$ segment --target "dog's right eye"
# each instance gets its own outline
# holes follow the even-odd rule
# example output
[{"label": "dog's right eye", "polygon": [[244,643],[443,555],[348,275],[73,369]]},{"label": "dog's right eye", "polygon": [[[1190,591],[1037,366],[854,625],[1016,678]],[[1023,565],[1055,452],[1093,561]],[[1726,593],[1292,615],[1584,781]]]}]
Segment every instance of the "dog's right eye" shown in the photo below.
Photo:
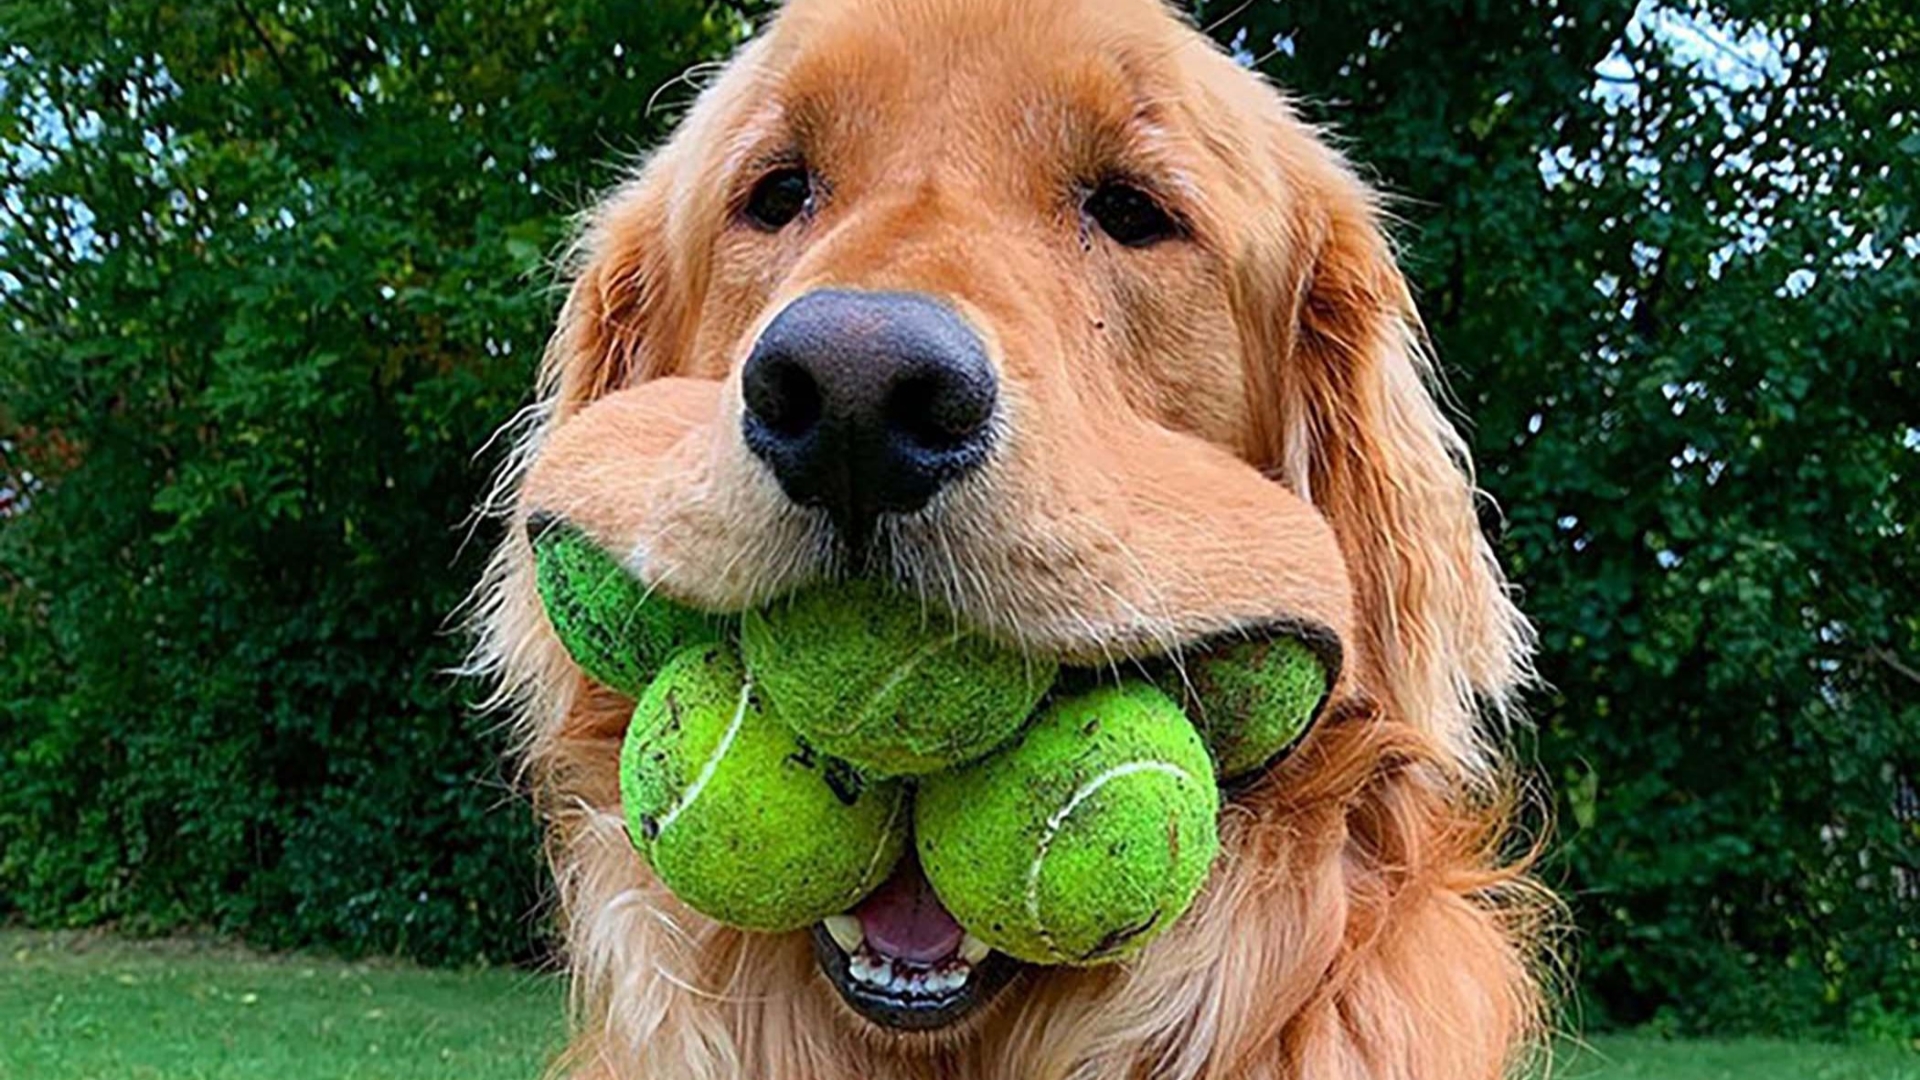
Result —
[{"label": "dog's right eye", "polygon": [[743,209],[745,216],[757,227],[770,232],[782,229],[808,210],[814,200],[814,189],[811,174],[804,167],[790,166],[772,171],[761,178],[750,192]]},{"label": "dog's right eye", "polygon": [[1129,248],[1144,248],[1181,235],[1181,225],[1151,194],[1139,187],[1123,181],[1108,181],[1093,190],[1086,198],[1083,209],[1085,214],[1115,241]]}]

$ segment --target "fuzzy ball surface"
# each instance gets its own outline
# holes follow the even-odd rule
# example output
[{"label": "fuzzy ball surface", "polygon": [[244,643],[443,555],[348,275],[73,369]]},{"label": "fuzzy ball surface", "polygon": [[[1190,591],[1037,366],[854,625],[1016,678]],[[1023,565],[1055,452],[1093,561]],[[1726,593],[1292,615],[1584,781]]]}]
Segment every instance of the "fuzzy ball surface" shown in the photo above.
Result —
[{"label": "fuzzy ball surface", "polygon": [[534,541],[537,587],[550,622],[568,653],[593,680],[636,699],[676,648],[720,640],[724,622],[653,594],[612,556],[573,527],[554,525],[538,529]]},{"label": "fuzzy ball surface", "polygon": [[1182,917],[1199,891],[1218,850],[1218,791],[1207,750],[1175,702],[1145,682],[1127,682],[1056,702],[1011,747],[963,770],[923,780],[916,803],[916,842],[921,864],[940,899],[965,928],[1000,951],[1031,963],[1087,966],[1116,961],[1137,952]]},{"label": "fuzzy ball surface", "polygon": [[1319,657],[1305,644],[1290,635],[1237,643],[1187,662],[1187,710],[1211,752],[1221,778],[1231,779],[1257,771],[1296,743],[1308,730],[1328,691],[1328,674]]},{"label": "fuzzy ball surface", "polygon": [[719,921],[752,931],[792,931],[848,909],[886,878],[903,851],[909,816],[905,791],[897,784],[872,781],[809,746],[768,714],[733,647],[719,643],[686,648],[675,654],[640,698],[623,747],[619,771],[623,810],[635,845],[663,883],[688,905]]},{"label": "fuzzy ball surface", "polygon": [[1052,683],[1058,670],[1054,663],[1030,657],[958,628],[951,617],[883,584],[858,580],[804,592],[744,617],[740,635],[747,664],[777,714],[815,746],[879,776],[924,775],[986,755],[1015,734]]}]

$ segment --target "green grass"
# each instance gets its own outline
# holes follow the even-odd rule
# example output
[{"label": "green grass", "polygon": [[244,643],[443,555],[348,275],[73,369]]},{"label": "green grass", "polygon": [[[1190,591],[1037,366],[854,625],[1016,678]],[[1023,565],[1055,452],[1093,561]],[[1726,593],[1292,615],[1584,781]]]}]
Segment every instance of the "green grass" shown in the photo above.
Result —
[{"label": "green grass", "polygon": [[427,971],[391,964],[353,964],[302,957],[265,957],[226,946],[176,941],[135,944],[95,937],[0,932],[0,1078],[36,1080],[411,1080],[418,1078],[529,1080],[538,1076],[560,1040],[561,994],[556,979],[507,970],[459,972]]},{"label": "green grass", "polygon": [[1760,1040],[1726,1041],[1666,1041],[1648,1036],[1595,1036],[1583,1049],[1564,1048],[1551,1073],[1553,1080],[1920,1080],[1920,1057],[1892,1047],[1852,1046]]},{"label": "green grass", "polygon": [[[560,1040],[560,988],[554,978],[509,971],[442,972],[381,963],[347,963],[303,957],[265,957],[229,946],[194,942],[131,943],[108,937],[0,932],[0,1078],[30,1080],[533,1080]],[[1604,1036],[1558,1055],[1553,1080],[1920,1080],[1920,1056],[1889,1048],[1759,1041],[1669,1042],[1642,1036]]]}]

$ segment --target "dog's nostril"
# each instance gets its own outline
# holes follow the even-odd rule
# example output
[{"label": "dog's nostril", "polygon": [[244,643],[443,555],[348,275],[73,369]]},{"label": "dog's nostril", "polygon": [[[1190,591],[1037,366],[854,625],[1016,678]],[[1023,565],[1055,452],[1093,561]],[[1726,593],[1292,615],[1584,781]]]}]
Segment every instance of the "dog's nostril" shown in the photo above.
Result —
[{"label": "dog's nostril", "polygon": [[905,379],[895,387],[887,406],[887,421],[890,428],[920,448],[935,451],[949,451],[962,447],[979,433],[991,417],[993,402],[992,395],[973,392],[943,371]]},{"label": "dog's nostril", "polygon": [[761,423],[772,433],[783,438],[796,439],[803,437],[820,423],[822,407],[820,388],[812,375],[797,363],[775,362],[760,369],[745,387],[747,406]]}]

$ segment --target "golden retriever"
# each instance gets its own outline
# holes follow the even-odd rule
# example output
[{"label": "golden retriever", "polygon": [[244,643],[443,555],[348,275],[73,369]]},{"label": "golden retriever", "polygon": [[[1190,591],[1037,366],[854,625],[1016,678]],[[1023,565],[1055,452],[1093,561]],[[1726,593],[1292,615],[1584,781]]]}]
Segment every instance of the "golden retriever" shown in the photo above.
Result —
[{"label": "golden retriever", "polygon": [[[482,588],[480,656],[519,716],[528,773],[547,831],[575,1000],[563,1075],[611,1078],[1264,1078],[1459,1080],[1502,1077],[1536,1044],[1545,1006],[1537,954],[1545,896],[1511,860],[1511,805],[1488,721],[1528,678],[1531,637],[1480,532],[1465,447],[1434,400],[1420,325],[1371,191],[1278,94],[1157,0],[791,0],[704,91],[669,142],[593,212],[540,384],[539,414],[502,492],[514,522]],[[1134,960],[1108,968],[1023,968],[994,955],[933,1010],[878,1004],[850,981],[843,949],[828,933],[749,934],[698,916],[652,880],[621,824],[615,763],[632,702],[590,682],[565,656],[538,605],[525,526],[532,514],[577,524],[659,593],[710,611],[741,611],[833,574],[881,575],[1002,641],[1103,677],[1249,627],[1284,625],[1318,640],[1340,674],[1311,736],[1224,803],[1221,856],[1195,909]],[[889,893],[938,908],[921,882],[905,880]]]}]

